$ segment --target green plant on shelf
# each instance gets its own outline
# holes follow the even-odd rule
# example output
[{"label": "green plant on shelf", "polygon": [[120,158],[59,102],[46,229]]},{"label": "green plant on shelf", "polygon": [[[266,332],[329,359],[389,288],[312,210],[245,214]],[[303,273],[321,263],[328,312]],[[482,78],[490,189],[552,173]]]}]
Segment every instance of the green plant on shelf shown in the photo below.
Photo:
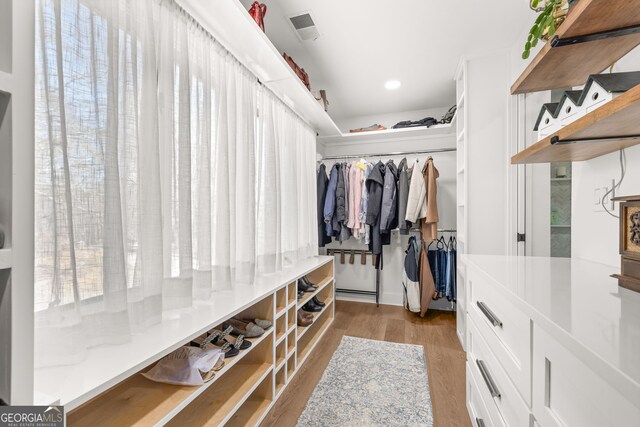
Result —
[{"label": "green plant on shelf", "polygon": [[554,36],[557,28],[564,20],[568,12],[569,0],[530,0],[530,6],[532,10],[540,13],[530,31],[521,58],[526,59],[530,56],[531,48],[536,47],[539,40],[548,40]]}]

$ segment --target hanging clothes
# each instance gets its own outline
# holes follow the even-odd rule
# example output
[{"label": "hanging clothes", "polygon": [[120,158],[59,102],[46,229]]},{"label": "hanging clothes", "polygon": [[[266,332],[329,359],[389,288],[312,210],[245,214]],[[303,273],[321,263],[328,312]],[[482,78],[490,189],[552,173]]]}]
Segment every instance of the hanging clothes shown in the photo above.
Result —
[{"label": "hanging clothes", "polygon": [[371,226],[366,223],[369,195],[366,185],[368,178],[375,165],[362,159],[357,164],[363,171],[361,182],[361,186],[362,190],[360,206],[360,235],[364,237],[364,244],[369,245],[370,241],[370,234]]},{"label": "hanging clothes", "polygon": [[406,216],[409,191],[409,177],[407,165],[407,159],[403,157],[398,167],[398,225],[401,235],[408,235],[412,224],[406,220]]},{"label": "hanging clothes", "polygon": [[455,239],[451,238],[449,240],[447,255],[447,265],[445,287],[445,294],[446,298],[450,301],[457,302],[457,277],[456,273],[457,269],[457,254],[456,243]]},{"label": "hanging clothes", "polygon": [[380,160],[373,168],[366,182],[366,186],[368,193],[368,203],[366,219],[366,223],[371,226],[369,249],[376,257],[376,268],[381,270],[382,264],[382,247],[383,243],[380,231],[380,221],[384,186],[385,166]]},{"label": "hanging clothes", "polygon": [[331,243],[331,237],[326,235],[326,227],[324,214],[324,210],[329,181],[326,171],[326,166],[322,163],[318,169],[317,178],[317,210],[318,232],[318,241],[319,247],[323,247],[327,244]]},{"label": "hanging clothes", "polygon": [[419,219],[425,218],[427,213],[425,200],[426,200],[425,180],[422,174],[417,172],[420,170],[419,165],[419,161],[416,160],[416,162],[413,166],[409,185],[409,191],[405,219],[413,224],[417,223]]},{"label": "hanging clothes", "polygon": [[354,237],[358,240],[360,231],[360,209],[362,194],[362,187],[361,183],[363,171],[361,167],[358,167],[357,162],[352,162],[349,174],[349,219],[347,225],[351,230]]},{"label": "hanging clothes", "polygon": [[404,290],[403,298],[405,308],[410,311],[419,313],[421,309],[419,277],[419,270],[418,259],[421,248],[421,244],[415,236],[411,236],[405,254],[404,267],[402,279],[402,283]]},{"label": "hanging clothes", "polygon": [[336,235],[334,231],[334,223],[336,203],[336,195],[338,175],[338,164],[334,164],[331,170],[324,203],[324,211],[325,235],[329,237]]},{"label": "hanging clothes", "polygon": [[437,238],[437,224],[439,219],[437,205],[437,178],[439,177],[439,173],[434,165],[433,158],[429,157],[422,170],[425,188],[425,193],[426,215],[423,219],[421,229],[423,236],[423,241],[429,242]]},{"label": "hanging clothes", "polygon": [[[382,244],[390,244],[390,232],[397,227],[398,223],[397,216],[397,192],[398,170],[392,159],[385,164],[384,186],[383,190],[381,214],[380,225],[380,233],[382,234],[389,235],[388,242]],[[385,242],[388,240],[385,236]]]}]

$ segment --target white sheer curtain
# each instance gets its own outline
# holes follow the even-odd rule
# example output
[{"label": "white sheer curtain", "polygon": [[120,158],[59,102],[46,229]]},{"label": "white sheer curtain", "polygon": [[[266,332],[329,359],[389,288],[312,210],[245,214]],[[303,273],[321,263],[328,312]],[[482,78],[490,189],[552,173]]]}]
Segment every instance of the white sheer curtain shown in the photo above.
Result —
[{"label": "white sheer curtain", "polygon": [[[190,307],[194,299],[215,298],[215,291],[253,282],[254,275],[274,271],[316,253],[315,213],[315,133],[259,83],[253,76],[170,0],[39,0],[37,25],[36,134],[36,281],[35,285],[36,327],[36,365],[72,364],[82,359],[88,347],[129,341],[132,335],[161,320],[165,310]],[[257,116],[259,96],[261,108],[270,108],[271,120]]]},{"label": "white sheer curtain", "polygon": [[272,272],[293,264],[300,260],[316,254],[318,246],[317,233],[313,226],[316,214],[315,158],[315,132],[269,91],[262,88],[260,95],[258,130],[258,195],[257,202],[258,210],[257,243],[256,241],[258,271],[262,273]]}]

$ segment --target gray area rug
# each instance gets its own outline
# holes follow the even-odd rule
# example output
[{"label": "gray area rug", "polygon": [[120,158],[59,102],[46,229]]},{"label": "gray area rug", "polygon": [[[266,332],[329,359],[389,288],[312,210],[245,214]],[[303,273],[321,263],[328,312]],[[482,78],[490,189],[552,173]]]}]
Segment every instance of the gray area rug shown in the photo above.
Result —
[{"label": "gray area rug", "polygon": [[424,351],[422,346],[394,343],[344,336],[322,377],[315,389],[297,423],[298,427],[359,426],[420,426],[433,427],[433,419]]}]

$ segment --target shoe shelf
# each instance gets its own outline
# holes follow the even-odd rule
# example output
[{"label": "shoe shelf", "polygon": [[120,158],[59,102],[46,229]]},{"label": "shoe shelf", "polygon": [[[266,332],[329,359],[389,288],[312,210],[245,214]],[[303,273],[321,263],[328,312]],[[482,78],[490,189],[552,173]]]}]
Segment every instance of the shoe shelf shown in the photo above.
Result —
[{"label": "shoe shelf", "polygon": [[580,0],[570,10],[566,20],[559,27],[553,40],[545,44],[512,86],[511,93],[516,94],[583,85],[590,74],[600,73],[625,55],[640,43],[640,34],[631,31],[625,35],[614,36],[613,31],[640,25],[640,9],[636,1],[622,0]]},{"label": "shoe shelf", "polygon": [[326,287],[333,284],[333,277],[329,277],[320,282],[311,282],[317,283],[318,287],[317,291],[305,293],[303,297],[299,300],[297,305],[299,309],[303,306],[314,297],[319,295]]},{"label": "shoe shelf", "polygon": [[275,353],[275,365],[277,371],[284,363],[286,359],[286,342],[287,341],[283,340],[279,343],[277,343]]},{"label": "shoe shelf", "polygon": [[626,148],[640,143],[640,96],[640,84],[600,107],[562,128],[552,135],[530,146],[512,157],[511,164],[541,163],[587,160]]},{"label": "shoe shelf", "polygon": [[[308,331],[303,336],[298,339],[297,346],[297,353],[299,365],[302,365],[320,340],[326,332],[328,328],[334,320],[333,311],[334,302],[332,300],[326,307],[328,308],[323,313],[324,315],[318,317],[314,323],[308,327]],[[331,313],[331,315],[324,314],[326,313]]]},{"label": "shoe shelf", "polygon": [[[74,426],[88,426],[99,425],[102,419],[111,419],[115,425],[129,425],[135,419],[145,425],[165,424],[179,412],[191,404],[209,389],[213,387],[217,390],[225,388],[226,378],[232,376],[238,376],[238,372],[243,371],[249,372],[248,366],[255,368],[262,374],[262,365],[267,363],[254,363],[255,358],[249,355],[263,352],[271,346],[272,333],[266,333],[259,338],[251,339],[252,345],[249,349],[241,351],[237,356],[225,360],[225,366],[215,374],[212,380],[199,387],[179,386],[154,382],[138,374],[134,375],[127,380],[105,393],[98,398],[86,404],[68,415],[68,424]],[[240,369],[235,369],[236,365],[240,365]],[[113,416],[121,422],[116,422]]]},{"label": "shoe shelf", "polygon": [[267,376],[257,388],[253,392],[249,397],[238,409],[225,425],[229,427],[254,426],[259,424],[274,399],[272,383],[273,385],[273,380],[272,376]]},{"label": "shoe shelf", "polygon": [[[237,356],[227,359],[223,368],[215,374],[212,380],[199,387],[180,386],[153,382],[139,374],[153,367],[153,362],[82,405],[71,410],[67,417],[69,426],[87,426],[102,425],[107,418],[112,425],[168,425],[173,426],[196,425],[215,425],[248,426],[258,425],[284,390],[300,365],[297,356],[301,350],[308,355],[313,345],[307,342],[302,350],[297,339],[297,308],[295,299],[276,319],[278,292],[282,290],[288,291],[296,282],[288,278],[283,285],[273,287],[271,292],[235,315],[240,318],[260,318],[274,321],[274,326],[258,338],[247,338],[253,343],[249,349],[240,351]],[[323,286],[326,298],[332,300],[317,317],[317,323],[307,335],[314,337],[316,343],[334,317],[323,313],[333,313],[333,287]],[[314,280],[333,273],[333,258],[320,257],[315,267],[302,270],[295,278],[305,274]],[[329,277],[327,283],[331,282],[334,277]],[[294,321],[290,326],[289,317]],[[289,298],[285,292],[285,302]]]},{"label": "shoe shelf", "polygon": [[285,376],[286,370],[284,362],[284,360],[282,364],[276,368],[275,379],[275,393],[276,399],[280,394],[283,390],[286,384],[286,380]]},{"label": "shoe shelf", "polygon": [[277,290],[275,299],[276,303],[276,317],[282,316],[285,312],[286,308],[288,304],[287,299],[287,286]]},{"label": "shoe shelf", "polygon": [[[332,306],[333,300],[325,300],[325,307],[323,307],[322,311],[314,313],[310,313],[314,316],[313,320],[314,324],[320,316],[324,314],[328,310],[330,310]],[[310,326],[297,326],[297,336],[299,341],[313,326],[313,322]]]}]

